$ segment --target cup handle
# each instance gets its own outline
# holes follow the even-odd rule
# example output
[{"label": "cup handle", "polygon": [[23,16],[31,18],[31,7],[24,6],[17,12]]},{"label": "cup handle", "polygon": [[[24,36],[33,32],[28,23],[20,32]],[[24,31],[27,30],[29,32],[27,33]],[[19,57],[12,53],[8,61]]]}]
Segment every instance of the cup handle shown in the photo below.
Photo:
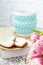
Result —
[{"label": "cup handle", "polygon": [[11,15],[10,18],[10,25],[12,28],[13,24],[13,15]]},{"label": "cup handle", "polygon": [[10,17],[10,28],[11,28],[14,33],[15,31],[14,21],[13,23],[14,16],[12,14]]}]

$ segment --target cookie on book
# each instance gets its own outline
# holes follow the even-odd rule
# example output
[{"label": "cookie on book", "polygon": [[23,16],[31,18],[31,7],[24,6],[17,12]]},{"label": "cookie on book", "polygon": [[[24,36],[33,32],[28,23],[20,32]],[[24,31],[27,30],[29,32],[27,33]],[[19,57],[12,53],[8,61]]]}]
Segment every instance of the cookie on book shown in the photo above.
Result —
[{"label": "cookie on book", "polygon": [[11,38],[8,38],[4,40],[3,39],[0,43],[0,45],[4,47],[9,48],[14,46],[14,41],[12,41],[16,39],[13,37],[9,37]]},{"label": "cookie on book", "polygon": [[27,45],[27,42],[25,38],[17,37],[15,42],[15,46],[18,47],[22,48],[23,47]]}]

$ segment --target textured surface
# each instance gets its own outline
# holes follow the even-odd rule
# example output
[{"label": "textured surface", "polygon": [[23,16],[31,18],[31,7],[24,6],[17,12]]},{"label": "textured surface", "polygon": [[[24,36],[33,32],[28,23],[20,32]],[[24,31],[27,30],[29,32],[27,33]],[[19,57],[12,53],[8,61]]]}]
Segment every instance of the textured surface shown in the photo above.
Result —
[{"label": "textured surface", "polygon": [[18,57],[14,58],[4,59],[0,58],[0,65],[26,65],[26,56],[21,56],[23,57]]},{"label": "textured surface", "polygon": [[[23,13],[23,15],[19,14],[21,15],[17,14],[15,14],[14,18],[13,16],[13,21],[11,17],[11,19],[12,25],[14,29],[14,31],[20,34],[28,34],[32,33],[32,30],[36,29],[37,20],[36,19],[36,15],[37,14],[33,13],[29,15],[29,11],[27,16],[26,14],[25,17]],[[22,10],[21,9],[21,11],[22,11]]]}]

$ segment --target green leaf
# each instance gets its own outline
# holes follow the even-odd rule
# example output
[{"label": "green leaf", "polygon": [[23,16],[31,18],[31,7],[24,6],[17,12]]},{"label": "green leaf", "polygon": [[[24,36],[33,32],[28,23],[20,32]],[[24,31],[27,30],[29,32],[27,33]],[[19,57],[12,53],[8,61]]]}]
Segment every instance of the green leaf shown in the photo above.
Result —
[{"label": "green leaf", "polygon": [[33,30],[33,32],[36,32],[40,34],[42,32],[38,30]]},{"label": "green leaf", "polygon": [[43,32],[42,32],[39,34],[43,36]]},{"label": "green leaf", "polygon": [[43,32],[38,30],[34,30],[32,31],[38,33],[43,36]]}]

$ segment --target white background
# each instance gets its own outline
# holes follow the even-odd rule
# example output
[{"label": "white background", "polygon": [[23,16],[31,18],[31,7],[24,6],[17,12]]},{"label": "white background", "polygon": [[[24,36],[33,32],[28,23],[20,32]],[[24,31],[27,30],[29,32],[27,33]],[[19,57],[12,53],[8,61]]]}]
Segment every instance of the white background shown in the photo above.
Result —
[{"label": "white background", "polygon": [[39,27],[43,28],[43,0],[0,0],[0,26],[9,26],[9,24],[10,20],[9,22],[10,16],[13,12],[14,13],[15,10],[22,9],[30,9],[34,10],[37,14],[37,27]]}]

